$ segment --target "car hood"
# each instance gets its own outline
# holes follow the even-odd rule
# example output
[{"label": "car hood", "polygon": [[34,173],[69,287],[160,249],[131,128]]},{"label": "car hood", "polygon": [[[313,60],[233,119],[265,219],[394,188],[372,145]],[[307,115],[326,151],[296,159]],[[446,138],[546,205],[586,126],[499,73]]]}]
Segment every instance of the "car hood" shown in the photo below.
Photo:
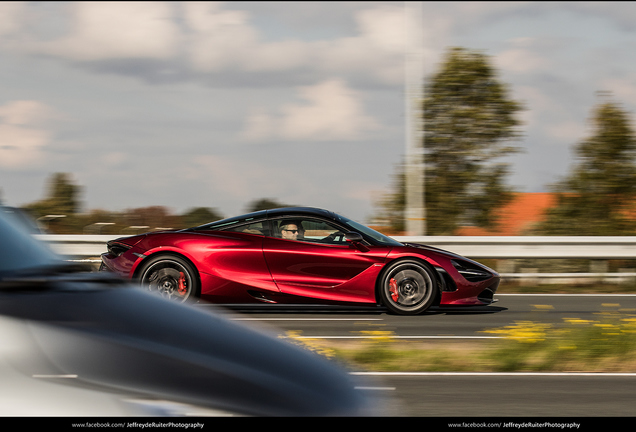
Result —
[{"label": "car hood", "polygon": [[436,253],[445,255],[452,258],[458,258],[466,260],[466,258],[453,252],[435,247],[416,243],[403,243],[405,246],[415,248],[419,250],[431,251]]},{"label": "car hood", "polygon": [[403,243],[405,246],[414,248],[420,250],[429,251],[444,255],[449,258],[464,261],[469,262],[473,264],[486,270],[494,275],[499,275],[496,271],[478,262],[447,250],[446,250],[431,246],[414,243]]}]

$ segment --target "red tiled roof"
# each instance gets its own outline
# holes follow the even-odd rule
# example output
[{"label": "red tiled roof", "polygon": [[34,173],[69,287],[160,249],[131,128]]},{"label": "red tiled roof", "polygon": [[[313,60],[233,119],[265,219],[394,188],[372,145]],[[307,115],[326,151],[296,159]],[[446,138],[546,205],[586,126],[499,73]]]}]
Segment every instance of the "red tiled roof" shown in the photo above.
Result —
[{"label": "red tiled roof", "polygon": [[462,227],[458,229],[457,235],[466,236],[483,236],[487,235],[496,236],[514,236],[523,235],[536,224],[542,220],[548,208],[553,207],[556,203],[556,196],[551,193],[515,193],[513,198],[508,204],[497,211],[499,223],[496,229],[491,231],[476,227]]}]

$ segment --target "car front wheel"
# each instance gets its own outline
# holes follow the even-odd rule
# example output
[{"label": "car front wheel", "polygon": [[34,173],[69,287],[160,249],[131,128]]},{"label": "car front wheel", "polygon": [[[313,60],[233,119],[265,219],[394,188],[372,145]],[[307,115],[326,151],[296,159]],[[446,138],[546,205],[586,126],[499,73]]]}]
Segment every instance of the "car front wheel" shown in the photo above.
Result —
[{"label": "car front wheel", "polygon": [[436,285],[434,275],[427,265],[413,260],[403,260],[392,264],[386,269],[379,281],[379,288],[381,300],[384,305],[390,311],[397,314],[408,315],[414,315],[422,313],[429,308],[434,301],[436,296]]}]

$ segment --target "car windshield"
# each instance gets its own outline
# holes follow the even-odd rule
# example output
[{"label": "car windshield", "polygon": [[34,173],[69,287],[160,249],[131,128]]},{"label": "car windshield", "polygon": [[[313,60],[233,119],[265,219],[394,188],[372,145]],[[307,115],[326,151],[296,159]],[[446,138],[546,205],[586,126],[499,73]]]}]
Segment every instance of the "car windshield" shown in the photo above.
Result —
[{"label": "car windshield", "polygon": [[60,257],[50,250],[43,244],[34,238],[21,226],[0,212],[0,278],[6,275],[24,270],[58,264],[64,261]]},{"label": "car windshield", "polygon": [[366,226],[342,216],[337,215],[337,218],[340,222],[356,231],[360,232],[366,237],[371,239],[373,243],[385,246],[402,246],[402,243],[399,242]]}]

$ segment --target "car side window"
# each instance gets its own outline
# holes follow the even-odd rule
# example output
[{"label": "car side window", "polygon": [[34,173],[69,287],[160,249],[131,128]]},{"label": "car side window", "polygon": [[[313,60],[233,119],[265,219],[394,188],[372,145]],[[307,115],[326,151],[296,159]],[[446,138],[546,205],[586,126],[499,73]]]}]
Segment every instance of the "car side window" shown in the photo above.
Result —
[{"label": "car side window", "polygon": [[230,227],[222,230],[222,231],[237,232],[259,235],[266,235],[267,229],[266,222],[260,220],[260,222]]},{"label": "car side window", "polygon": [[322,220],[315,219],[291,218],[286,218],[273,221],[273,231],[272,236],[278,238],[315,243],[341,245],[347,244],[345,239],[344,232],[337,226]]}]

